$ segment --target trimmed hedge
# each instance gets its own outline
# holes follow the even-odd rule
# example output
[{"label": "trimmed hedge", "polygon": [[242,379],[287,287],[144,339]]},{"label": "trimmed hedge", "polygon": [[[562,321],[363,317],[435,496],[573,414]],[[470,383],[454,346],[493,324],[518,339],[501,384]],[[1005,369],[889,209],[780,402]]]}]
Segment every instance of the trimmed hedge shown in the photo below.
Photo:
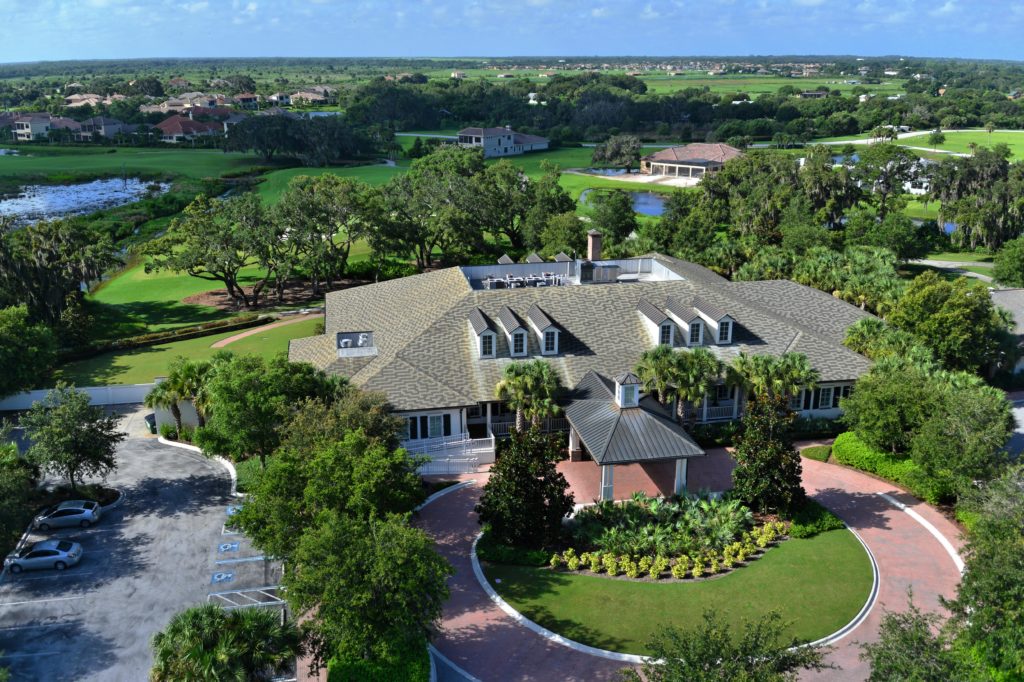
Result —
[{"label": "trimmed hedge", "polygon": [[824,462],[827,461],[831,453],[832,448],[828,445],[821,445],[819,446],[812,446],[800,450],[800,454],[804,457],[818,461]]},{"label": "trimmed hedge", "polygon": [[790,537],[797,538],[808,538],[827,531],[844,529],[844,523],[833,513],[812,499],[808,498],[800,510],[792,517],[789,533]]},{"label": "trimmed hedge", "polygon": [[902,457],[876,450],[859,439],[854,432],[846,432],[837,437],[832,447],[832,455],[836,462],[870,473],[897,484],[912,494],[932,504],[938,504],[952,497],[953,493],[945,484],[930,477],[909,457]]},{"label": "trimmed hedge", "polygon": [[338,658],[332,659],[328,664],[328,682],[427,682],[430,677],[430,666],[429,657],[425,641],[420,647],[399,653],[393,659],[382,661],[351,660]]}]

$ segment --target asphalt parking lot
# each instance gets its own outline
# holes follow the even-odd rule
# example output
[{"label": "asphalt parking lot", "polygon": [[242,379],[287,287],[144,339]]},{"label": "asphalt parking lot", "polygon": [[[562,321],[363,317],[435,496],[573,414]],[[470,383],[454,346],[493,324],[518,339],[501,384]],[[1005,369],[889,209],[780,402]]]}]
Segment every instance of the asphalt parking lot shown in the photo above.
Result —
[{"label": "asphalt parking lot", "polygon": [[228,607],[276,601],[280,567],[261,558],[244,537],[224,528],[234,501],[229,495],[229,477],[219,464],[196,454],[160,444],[154,439],[130,438],[119,450],[119,469],[107,482],[127,493],[123,505],[105,514],[100,523],[90,529],[68,529],[34,534],[32,539],[65,538],[80,541],[84,550],[81,563],[62,572],[39,571],[3,576],[0,585],[0,662],[11,668],[12,680],[147,680],[152,661],[150,639],[180,609],[211,600]]}]

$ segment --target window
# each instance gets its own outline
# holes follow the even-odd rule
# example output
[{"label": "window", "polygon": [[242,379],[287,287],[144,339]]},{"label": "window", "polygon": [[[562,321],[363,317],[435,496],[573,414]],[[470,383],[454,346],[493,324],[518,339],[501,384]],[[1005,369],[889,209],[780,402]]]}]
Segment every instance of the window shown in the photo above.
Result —
[{"label": "window", "polygon": [[518,332],[513,335],[513,342],[512,355],[518,356],[525,354],[525,333]]},{"label": "window", "polygon": [[494,357],[494,336],[491,334],[483,334],[480,338],[481,347],[480,352],[481,357]]},{"label": "window", "polygon": [[638,401],[638,386],[634,384],[629,384],[621,386],[621,407],[632,407],[637,405]]},{"label": "window", "polygon": [[832,398],[832,407],[837,409],[840,405],[839,404],[841,398],[846,398],[850,396],[852,389],[852,385],[848,385],[840,387],[835,387]]},{"label": "window", "polygon": [[544,354],[552,354],[557,353],[557,332],[553,330],[549,330],[544,332]]},{"label": "window", "polygon": [[404,438],[406,440],[413,440],[418,439],[418,418],[414,417],[406,418]]},{"label": "window", "polygon": [[732,400],[734,387],[725,385],[718,385],[716,388],[716,401],[720,402]]},{"label": "window", "polygon": [[673,332],[671,324],[662,324],[660,328],[660,334],[659,343],[662,345],[673,345]]},{"label": "window", "polygon": [[718,337],[718,343],[720,344],[729,343],[731,339],[731,321],[727,320],[723,320],[719,322]]},{"label": "window", "polygon": [[443,436],[443,422],[442,415],[430,415],[428,418],[429,438],[437,438]]},{"label": "window", "polygon": [[480,404],[476,404],[468,407],[467,410],[467,418],[477,418],[482,416],[482,409]]},{"label": "window", "polygon": [[802,408],[802,404],[803,396],[804,391],[800,390],[791,396],[789,402],[789,408],[794,411],[798,411]]},{"label": "window", "polygon": [[702,327],[700,322],[694,322],[690,324],[689,337],[689,345],[698,345],[701,343],[702,335]]}]

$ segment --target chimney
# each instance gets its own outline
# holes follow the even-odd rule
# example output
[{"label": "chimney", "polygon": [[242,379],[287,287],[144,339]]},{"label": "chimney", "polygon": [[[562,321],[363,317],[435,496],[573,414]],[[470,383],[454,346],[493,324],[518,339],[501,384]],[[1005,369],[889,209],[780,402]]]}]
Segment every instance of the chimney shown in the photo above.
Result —
[{"label": "chimney", "polygon": [[587,234],[588,243],[587,254],[587,259],[593,262],[601,259],[602,236],[600,232],[596,230],[590,230]]}]

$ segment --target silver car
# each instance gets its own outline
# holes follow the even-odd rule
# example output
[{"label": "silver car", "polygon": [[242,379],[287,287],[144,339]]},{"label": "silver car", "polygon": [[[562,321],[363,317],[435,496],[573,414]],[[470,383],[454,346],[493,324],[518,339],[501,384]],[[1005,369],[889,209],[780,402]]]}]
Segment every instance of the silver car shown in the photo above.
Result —
[{"label": "silver car", "polygon": [[82,548],[79,543],[63,540],[48,540],[35,543],[9,555],[5,560],[5,566],[13,573],[19,573],[23,570],[53,569],[62,570],[79,562],[82,555]]},{"label": "silver car", "polygon": [[100,505],[94,501],[82,500],[73,500],[63,502],[48,509],[36,516],[33,523],[34,528],[45,532],[52,528],[69,527],[79,527],[86,528],[99,521],[101,514]]}]

